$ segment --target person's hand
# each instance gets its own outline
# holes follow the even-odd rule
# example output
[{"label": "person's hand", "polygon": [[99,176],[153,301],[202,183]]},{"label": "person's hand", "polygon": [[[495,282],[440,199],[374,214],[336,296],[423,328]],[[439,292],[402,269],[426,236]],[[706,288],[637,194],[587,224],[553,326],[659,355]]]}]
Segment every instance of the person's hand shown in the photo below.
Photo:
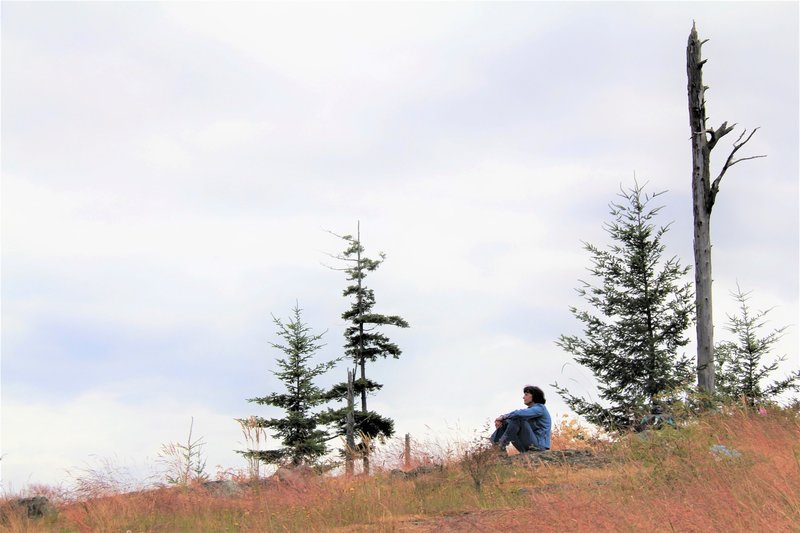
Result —
[{"label": "person's hand", "polygon": [[503,418],[501,417],[497,417],[494,422],[496,430],[497,429],[501,428],[503,423]]}]

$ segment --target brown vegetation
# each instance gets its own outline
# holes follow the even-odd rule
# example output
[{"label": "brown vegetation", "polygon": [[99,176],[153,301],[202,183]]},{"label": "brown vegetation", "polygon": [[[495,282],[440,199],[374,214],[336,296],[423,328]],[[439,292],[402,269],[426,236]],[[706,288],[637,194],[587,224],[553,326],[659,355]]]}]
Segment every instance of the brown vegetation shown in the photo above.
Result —
[{"label": "brown vegetation", "polygon": [[602,461],[576,462],[557,450],[548,454],[561,460],[540,461],[534,453],[495,461],[484,446],[470,453],[453,454],[441,467],[422,466],[403,473],[387,471],[356,477],[304,475],[255,481],[231,480],[234,491],[219,490],[221,485],[201,484],[103,496],[79,501],[61,500],[43,517],[29,518],[7,498],[3,505],[2,529],[10,531],[134,531],[505,531],[515,528],[557,531],[794,531],[800,522],[800,419],[796,410],[774,409],[764,415],[733,408],[730,412],[706,415],[682,428],[631,434],[612,443],[589,439],[568,440],[562,429],[560,445],[585,446],[575,457],[601,457]]}]

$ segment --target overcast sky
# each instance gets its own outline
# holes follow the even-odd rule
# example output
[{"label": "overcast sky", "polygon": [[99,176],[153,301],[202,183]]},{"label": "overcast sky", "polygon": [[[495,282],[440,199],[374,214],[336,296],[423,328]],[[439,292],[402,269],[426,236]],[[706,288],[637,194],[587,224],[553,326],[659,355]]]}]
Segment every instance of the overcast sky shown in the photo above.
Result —
[{"label": "overcast sky", "polygon": [[[404,316],[411,328],[385,331],[404,350],[400,360],[381,360],[367,370],[385,388],[370,400],[370,407],[395,419],[397,434],[445,441],[478,431],[488,419],[520,406],[525,383],[543,385],[554,416],[569,412],[550,384],[568,385],[575,394],[593,395],[592,377],[554,343],[559,335],[582,331],[568,307],[581,304],[575,290],[590,263],[581,241],[607,245],[608,203],[636,178],[651,191],[664,190],[662,224],[674,222],[667,236],[668,255],[692,265],[691,158],[686,94],[685,45],[694,19],[704,45],[709,122],[740,124],[713,152],[713,169],[718,169],[741,128],[761,127],[744,152],[769,156],[738,165],[726,173],[713,215],[716,339],[725,339],[724,314],[735,309],[729,294],[740,283],[755,309],[772,308],[770,327],[790,326],[777,351],[788,356],[780,374],[798,368],[798,3],[267,3],[2,3],[2,489],[15,492],[32,483],[69,483],[71,471],[105,461],[140,472],[150,468],[162,443],[185,439],[190,424],[207,441],[208,467],[242,468],[242,438],[234,417],[281,415],[245,400],[276,391],[273,315],[286,318],[297,301],[314,332],[326,331],[319,361],[341,354],[344,275],[325,266],[344,244],[327,232],[354,233],[359,220],[368,255],[386,251],[387,261],[366,279],[377,295],[376,311]],[[342,363],[322,384],[343,380],[347,367]]]}]

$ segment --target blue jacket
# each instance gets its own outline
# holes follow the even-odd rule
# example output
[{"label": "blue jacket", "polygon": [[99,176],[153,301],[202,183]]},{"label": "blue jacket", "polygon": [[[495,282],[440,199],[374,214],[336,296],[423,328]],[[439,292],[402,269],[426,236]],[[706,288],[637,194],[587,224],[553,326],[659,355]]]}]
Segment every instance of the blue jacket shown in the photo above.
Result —
[{"label": "blue jacket", "polygon": [[551,432],[552,424],[550,415],[544,404],[534,404],[529,407],[516,410],[504,415],[505,418],[516,418],[525,419],[532,429],[535,439],[534,443],[538,448],[549,449],[551,445]]}]

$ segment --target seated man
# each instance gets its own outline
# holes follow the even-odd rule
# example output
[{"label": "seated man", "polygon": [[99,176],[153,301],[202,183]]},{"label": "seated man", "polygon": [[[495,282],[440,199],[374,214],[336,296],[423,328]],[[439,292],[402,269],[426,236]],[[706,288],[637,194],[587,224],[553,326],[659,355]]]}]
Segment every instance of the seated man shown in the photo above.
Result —
[{"label": "seated man", "polygon": [[523,388],[523,398],[526,408],[513,411],[504,415],[499,415],[495,421],[496,430],[491,437],[492,442],[499,445],[504,450],[510,441],[519,452],[549,450],[551,441],[551,418],[545,406],[545,397],[543,392],[539,387],[528,385]]}]

